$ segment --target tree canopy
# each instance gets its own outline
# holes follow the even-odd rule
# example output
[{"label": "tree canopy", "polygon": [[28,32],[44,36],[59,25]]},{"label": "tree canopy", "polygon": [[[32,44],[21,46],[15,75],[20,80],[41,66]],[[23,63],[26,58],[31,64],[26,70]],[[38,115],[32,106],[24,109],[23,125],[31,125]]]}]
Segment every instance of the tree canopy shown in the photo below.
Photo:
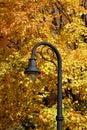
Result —
[{"label": "tree canopy", "polygon": [[[16,1],[8,0],[0,0],[0,104],[1,108],[0,113],[0,126],[1,130],[14,130],[15,128],[23,130],[26,126],[28,129],[43,130],[56,130],[56,110],[57,104],[56,100],[57,88],[57,75],[55,71],[55,67],[52,63],[44,61],[38,53],[37,63],[41,71],[40,76],[34,82],[27,77],[24,73],[24,71],[30,57],[31,51],[35,44],[42,41],[46,41],[51,43],[56,46],[60,53],[62,58],[63,76],[62,74],[63,82],[62,80],[63,104],[63,117],[64,115],[63,128],[65,130],[72,130],[74,127],[74,130],[87,130],[87,26],[87,2],[84,0],[83,1],[77,0],[14,0]],[[44,55],[49,58],[44,49]],[[56,58],[54,58],[54,59],[56,63]],[[46,104],[46,99],[48,101]],[[54,91],[54,93],[51,92]]]}]

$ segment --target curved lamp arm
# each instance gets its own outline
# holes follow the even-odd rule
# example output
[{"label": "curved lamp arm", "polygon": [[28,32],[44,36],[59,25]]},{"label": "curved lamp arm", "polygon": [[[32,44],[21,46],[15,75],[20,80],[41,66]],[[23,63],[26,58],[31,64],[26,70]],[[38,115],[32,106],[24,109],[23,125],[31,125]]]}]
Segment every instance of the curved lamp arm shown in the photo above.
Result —
[{"label": "curved lamp arm", "polygon": [[34,73],[40,74],[40,70],[37,68],[36,63],[36,59],[35,58],[36,54],[36,50],[39,46],[43,45],[48,46],[52,49],[53,52],[55,52],[57,58],[57,62],[58,66],[57,65],[58,80],[57,89],[58,93],[57,98],[57,118],[56,116],[57,124],[57,130],[62,130],[62,122],[63,118],[62,113],[62,62],[60,54],[56,47],[51,44],[52,43],[44,42],[40,42],[36,44],[32,50],[31,57],[32,58],[28,61],[30,61],[28,66],[25,71],[25,73],[30,74],[31,73],[36,74]]}]

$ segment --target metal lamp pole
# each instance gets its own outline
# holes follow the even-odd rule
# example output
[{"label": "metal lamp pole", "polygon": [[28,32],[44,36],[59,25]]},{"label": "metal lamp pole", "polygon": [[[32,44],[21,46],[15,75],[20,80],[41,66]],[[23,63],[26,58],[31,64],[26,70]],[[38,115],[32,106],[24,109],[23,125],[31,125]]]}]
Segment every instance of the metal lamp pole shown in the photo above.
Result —
[{"label": "metal lamp pole", "polygon": [[[62,123],[63,119],[62,112],[62,62],[60,54],[56,47],[51,44],[52,43],[44,42],[40,42],[36,44],[32,50],[31,59],[29,59],[29,63],[27,68],[25,70],[25,74],[31,74],[36,75],[40,74],[40,70],[37,68],[35,56],[36,56],[36,50],[39,46],[44,45],[42,46],[47,46],[56,54],[57,60],[57,65],[58,63],[57,68],[58,79],[57,90],[58,94],[57,95],[57,114],[56,118],[57,122],[57,130],[62,130]],[[40,53],[42,56],[42,51]],[[43,55],[42,58],[44,58],[46,60]]]}]

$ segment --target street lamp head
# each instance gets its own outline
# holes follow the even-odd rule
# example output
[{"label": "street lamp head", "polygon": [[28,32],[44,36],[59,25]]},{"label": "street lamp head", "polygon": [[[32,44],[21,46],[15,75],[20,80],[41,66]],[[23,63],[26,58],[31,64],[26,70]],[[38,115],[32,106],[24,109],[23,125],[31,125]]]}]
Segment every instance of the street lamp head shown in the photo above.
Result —
[{"label": "street lamp head", "polygon": [[24,73],[30,76],[28,77],[33,80],[35,80],[40,73],[40,70],[37,68],[36,59],[29,59],[29,63],[27,68],[26,68]]}]

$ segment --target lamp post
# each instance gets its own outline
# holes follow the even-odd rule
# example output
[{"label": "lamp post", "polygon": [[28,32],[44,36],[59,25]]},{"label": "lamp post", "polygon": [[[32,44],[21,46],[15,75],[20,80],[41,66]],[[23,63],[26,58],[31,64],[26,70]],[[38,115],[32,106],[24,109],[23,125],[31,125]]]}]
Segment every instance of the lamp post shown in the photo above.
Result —
[{"label": "lamp post", "polygon": [[[36,50],[39,46],[43,46],[43,48],[47,46],[51,49],[52,52],[56,54],[57,60],[57,67],[56,65],[57,69],[58,78],[57,89],[57,93],[58,91],[57,96],[57,114],[56,118],[57,122],[57,130],[62,130],[62,122],[63,118],[62,113],[62,62],[60,54],[56,47],[51,44],[52,43],[44,42],[40,42],[36,44],[32,50],[31,57],[31,59],[29,59],[29,63],[27,68],[25,70],[25,74],[28,74],[32,76],[32,78],[33,78],[39,74],[40,74],[40,70],[38,68],[36,64],[36,60],[35,58],[36,54]],[[44,58],[46,60],[55,63],[51,60],[47,60],[42,54],[42,50],[41,49],[40,53],[43,59]]]}]

